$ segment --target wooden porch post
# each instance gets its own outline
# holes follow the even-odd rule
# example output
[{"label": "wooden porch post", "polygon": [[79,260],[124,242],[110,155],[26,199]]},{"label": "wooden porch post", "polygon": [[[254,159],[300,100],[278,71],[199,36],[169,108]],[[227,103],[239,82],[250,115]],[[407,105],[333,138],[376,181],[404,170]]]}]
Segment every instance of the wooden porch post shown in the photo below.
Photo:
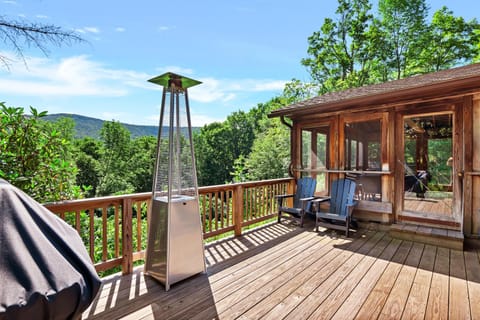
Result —
[{"label": "wooden porch post", "polygon": [[242,232],[243,214],[244,209],[243,200],[243,196],[244,190],[242,184],[237,184],[234,189],[233,202],[233,214],[234,232],[235,236],[241,236]]},{"label": "wooden porch post", "polygon": [[122,202],[122,251],[123,255],[122,266],[122,274],[129,274],[133,272],[133,254],[132,231],[132,200],[128,198],[124,198]]}]

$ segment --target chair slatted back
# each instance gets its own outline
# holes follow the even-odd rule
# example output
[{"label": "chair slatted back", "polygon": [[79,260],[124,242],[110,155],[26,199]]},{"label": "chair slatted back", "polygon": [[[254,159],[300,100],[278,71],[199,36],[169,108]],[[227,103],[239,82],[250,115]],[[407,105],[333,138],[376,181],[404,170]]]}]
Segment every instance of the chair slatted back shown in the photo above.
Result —
[{"label": "chair slatted back", "polygon": [[331,191],[330,210],[329,212],[342,216],[347,216],[347,204],[352,204],[354,198],[356,186],[355,182],[349,179],[339,179],[332,182]]},{"label": "chair slatted back", "polygon": [[[302,203],[301,205],[300,199],[305,198],[312,197],[314,194],[316,186],[316,180],[310,177],[306,177],[299,179],[297,182],[297,187],[296,192],[294,198],[294,207],[297,208],[301,208]],[[307,205],[306,211],[310,211],[310,208],[311,204],[309,201]]]}]

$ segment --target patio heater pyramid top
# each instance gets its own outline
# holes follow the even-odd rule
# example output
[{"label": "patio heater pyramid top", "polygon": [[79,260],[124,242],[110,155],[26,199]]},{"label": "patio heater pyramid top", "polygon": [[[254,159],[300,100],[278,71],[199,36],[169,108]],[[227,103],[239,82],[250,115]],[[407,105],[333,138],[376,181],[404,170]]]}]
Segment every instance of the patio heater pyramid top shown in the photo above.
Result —
[{"label": "patio heater pyramid top", "polygon": [[170,72],[168,72],[161,75],[148,80],[150,82],[169,88],[173,87],[183,89],[185,89],[202,83],[202,82],[183,76]]}]

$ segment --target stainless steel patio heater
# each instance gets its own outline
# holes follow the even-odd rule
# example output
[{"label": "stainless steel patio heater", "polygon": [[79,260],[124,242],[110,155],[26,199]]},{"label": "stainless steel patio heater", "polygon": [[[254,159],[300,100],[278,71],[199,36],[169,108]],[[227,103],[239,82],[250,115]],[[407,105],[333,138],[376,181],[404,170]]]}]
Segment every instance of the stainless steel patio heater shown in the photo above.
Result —
[{"label": "stainless steel patio heater", "polygon": [[163,90],[157,146],[157,154],[152,191],[152,204],[148,228],[148,237],[145,266],[145,272],[165,285],[165,289],[169,291],[170,285],[194,275],[205,271],[205,264],[202,229],[199,209],[197,181],[192,136],[192,132],[187,89],[202,82],[169,72],[147,81],[163,86]]}]

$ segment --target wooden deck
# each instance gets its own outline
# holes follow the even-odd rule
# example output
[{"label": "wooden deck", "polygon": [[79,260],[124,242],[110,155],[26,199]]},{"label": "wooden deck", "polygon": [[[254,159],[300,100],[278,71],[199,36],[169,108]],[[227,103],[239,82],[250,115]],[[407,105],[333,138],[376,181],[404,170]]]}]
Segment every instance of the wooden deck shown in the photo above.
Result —
[{"label": "wooden deck", "polygon": [[287,221],[281,224],[273,224],[258,230],[246,233],[242,237],[217,242],[206,246],[208,272],[172,285],[170,291],[165,292],[164,287],[137,269],[129,276],[113,276],[106,278],[97,298],[82,317],[92,319],[326,319],[480,319],[480,273],[479,252],[475,250],[459,251],[390,238],[387,232],[361,230],[348,239],[334,232],[314,232],[311,226],[302,229]]},{"label": "wooden deck", "polygon": [[406,197],[404,201],[404,209],[409,211],[418,212],[429,213],[434,215],[445,216],[452,216],[452,206],[453,206],[451,198],[435,199],[431,199],[427,198],[425,199],[410,197]]}]

